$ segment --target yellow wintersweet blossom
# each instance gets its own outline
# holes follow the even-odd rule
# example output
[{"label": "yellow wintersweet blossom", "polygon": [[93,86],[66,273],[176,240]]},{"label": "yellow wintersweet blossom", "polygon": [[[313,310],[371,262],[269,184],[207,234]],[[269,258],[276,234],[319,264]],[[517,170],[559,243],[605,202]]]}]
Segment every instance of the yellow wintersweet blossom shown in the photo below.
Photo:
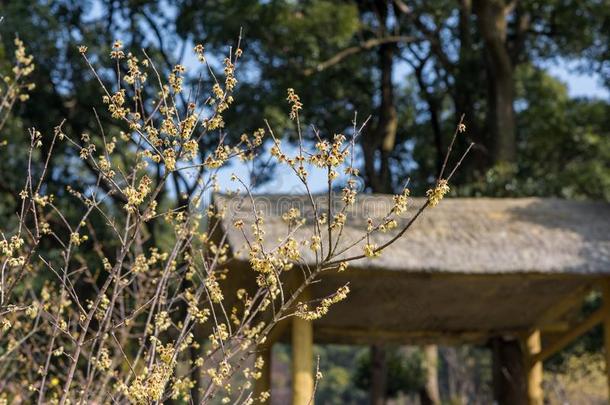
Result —
[{"label": "yellow wintersweet blossom", "polygon": [[124,193],[128,200],[124,207],[127,211],[132,212],[136,211],[138,206],[142,204],[144,200],[151,190],[152,180],[148,176],[144,175],[140,180],[138,187],[136,188],[130,186],[125,189]]},{"label": "yellow wintersweet blossom", "polygon": [[349,287],[346,285],[341,287],[331,296],[323,299],[315,309],[309,309],[308,305],[303,303],[299,304],[296,311],[295,316],[307,320],[313,320],[318,319],[328,313],[330,306],[339,302],[346,298],[350,291]]},{"label": "yellow wintersweet blossom", "polygon": [[426,192],[426,196],[428,197],[429,206],[433,207],[437,206],[444,197],[450,190],[447,180],[441,179],[437,184],[434,189],[431,189]]},{"label": "yellow wintersweet blossom", "polygon": [[303,105],[300,101],[300,97],[298,96],[293,88],[289,88],[287,91],[287,99],[289,103],[291,106],[290,119],[292,120],[296,119],[298,115],[298,111],[302,109]]},{"label": "yellow wintersweet blossom", "polygon": [[381,252],[377,250],[378,246],[376,244],[366,243],[363,248],[364,254],[366,257],[373,258],[381,256]]}]

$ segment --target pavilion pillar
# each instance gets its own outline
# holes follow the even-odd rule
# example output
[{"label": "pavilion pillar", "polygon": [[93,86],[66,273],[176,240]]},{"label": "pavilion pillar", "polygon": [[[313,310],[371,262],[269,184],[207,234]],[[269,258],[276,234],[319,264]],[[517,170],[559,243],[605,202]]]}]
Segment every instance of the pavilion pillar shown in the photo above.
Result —
[{"label": "pavilion pillar", "polygon": [[314,384],[313,365],[313,322],[294,316],[292,320],[292,405],[313,405]]},{"label": "pavilion pillar", "polygon": [[436,405],[440,405],[441,403],[438,380],[438,346],[429,344],[423,347],[424,356],[425,380],[425,385],[420,394],[420,401],[423,404]]},{"label": "pavilion pillar", "polygon": [[370,347],[370,371],[371,375],[370,382],[370,405],[381,405],[385,404],[387,377],[387,366],[386,349],[383,344],[375,344]]},{"label": "pavilion pillar", "polygon": [[255,403],[264,402],[260,399],[270,397],[271,389],[272,345],[270,342],[270,344],[266,344],[259,347],[258,355],[263,359],[264,363],[262,368],[260,369],[261,375],[259,379],[255,380],[255,385],[253,395],[254,400],[255,398]]},{"label": "pavilion pillar", "polygon": [[602,304],[604,309],[603,314],[603,320],[602,320],[604,332],[604,346],[605,356],[606,370],[608,390],[608,398],[610,403],[610,281],[606,281],[602,285],[603,302]]},{"label": "pavilion pillar", "polygon": [[499,336],[491,339],[492,356],[493,386],[494,399],[500,405],[526,405],[528,401],[526,375],[520,341],[513,339],[506,339],[503,337]]},{"label": "pavilion pillar", "polygon": [[525,355],[524,359],[527,377],[527,393],[529,405],[543,405],[543,391],[542,387],[543,377],[543,365],[542,360],[535,360],[533,357],[541,351],[541,335],[540,330],[533,330],[526,338],[524,342]]}]

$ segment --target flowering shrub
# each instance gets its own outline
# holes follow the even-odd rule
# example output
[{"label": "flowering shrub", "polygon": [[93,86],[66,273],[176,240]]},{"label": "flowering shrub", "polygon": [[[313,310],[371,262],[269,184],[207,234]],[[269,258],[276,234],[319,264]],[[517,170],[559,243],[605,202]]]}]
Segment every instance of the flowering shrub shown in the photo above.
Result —
[{"label": "flowering shrub", "polygon": [[35,69],[32,56],[27,54],[24,44],[17,36],[14,41],[15,46],[14,59],[14,64],[10,73],[3,75],[0,84],[0,130],[4,126],[15,103],[19,101],[24,102],[29,99],[28,91],[34,90],[36,84],[25,81]]},{"label": "flowering shrub", "polygon": [[[29,162],[42,160],[43,171],[29,171],[22,190],[18,226],[1,232],[0,325],[0,378],[2,401],[32,403],[159,403],[169,398],[204,403],[214,398],[245,403],[264,401],[269,393],[253,396],[253,381],[261,377],[262,357],[250,364],[248,360],[278,321],[293,316],[313,321],[349,295],[349,286],[343,286],[330,296],[300,302],[301,293],[324,272],[348,270],[348,262],[381,255],[383,250],[401,236],[424,209],[437,205],[450,188],[441,175],[422,206],[404,228],[383,246],[368,243],[370,235],[398,227],[396,218],[407,211],[409,192],[407,188],[394,197],[394,205],[380,222],[370,220],[361,235],[366,247],[350,256],[337,248],[347,221],[346,210],[356,202],[358,173],[353,160],[355,141],[364,126],[354,128],[352,136],[317,137],[314,150],[306,150],[298,114],[303,107],[294,89],[288,89],[289,114],[299,135],[299,153],[289,157],[269,125],[230,143],[224,132],[223,113],[233,105],[233,91],[237,83],[236,70],[242,52],[239,45],[224,59],[224,75],[211,75],[215,81],[208,96],[199,89],[185,90],[185,66],[177,65],[164,77],[145,54],[138,56],[124,50],[121,41],[115,41],[109,57],[116,63],[117,81],[112,84],[102,79],[88,59],[86,46],[78,48],[100,85],[101,96],[111,118],[122,131],[106,133],[101,122],[97,133],[67,134],[60,123],[53,132],[46,157],[42,158],[43,137],[35,128],[30,130]],[[224,210],[203,207],[207,194],[220,190],[217,171],[237,159],[245,161],[254,159],[267,138],[273,145],[271,153],[279,164],[287,165],[308,191],[307,164],[326,170],[330,198],[341,171],[348,177],[341,191],[342,209],[320,211],[311,197],[315,232],[305,240],[296,240],[292,232],[307,221],[293,208],[282,215],[289,235],[269,249],[265,243],[264,217],[254,209],[254,224],[249,237],[243,232],[257,289],[223,289],[231,259],[225,235],[213,239]],[[58,142],[68,143],[84,163],[95,168],[96,177],[74,183],[61,198],[70,199],[71,213],[62,212],[55,195],[47,194],[50,155]],[[34,86],[22,82],[35,66],[18,40],[14,76],[7,76],[2,107],[6,115],[17,99],[27,100],[24,90]],[[303,269],[302,281],[293,292],[284,289],[287,271],[302,264],[302,248],[315,252],[316,264]],[[212,73],[201,44],[193,49],[200,63]],[[251,190],[243,179],[233,176],[243,194],[251,197]],[[201,146],[212,138],[216,144],[208,154]],[[241,230],[243,222],[235,221],[234,227]]]}]

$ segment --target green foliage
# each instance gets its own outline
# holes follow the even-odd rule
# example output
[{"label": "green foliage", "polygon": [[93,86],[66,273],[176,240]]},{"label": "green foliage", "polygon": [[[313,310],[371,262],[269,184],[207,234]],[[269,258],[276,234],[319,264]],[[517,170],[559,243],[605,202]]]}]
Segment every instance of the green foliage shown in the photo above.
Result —
[{"label": "green foliage", "polygon": [[305,106],[303,121],[341,132],[351,122],[355,108],[364,117],[372,112],[371,101],[374,74],[369,55],[359,54],[330,69],[314,74],[307,74],[308,69],[315,71],[318,64],[328,59],[344,48],[353,44],[362,27],[358,9],[355,2],[333,2],[325,0],[314,0],[302,2],[282,1],[260,1],[218,0],[209,2],[187,2],[181,6],[177,25],[181,34],[205,39],[206,44],[214,46],[232,42],[243,28],[244,63],[248,65],[249,75],[243,79],[239,92],[245,97],[237,101],[234,113],[240,119],[227,121],[240,122],[237,132],[260,124],[260,117],[268,118],[281,135],[288,126],[288,121],[283,111],[286,88],[292,87],[297,90]]},{"label": "green foliage", "polygon": [[568,98],[565,86],[542,71],[528,66],[522,73],[521,86],[527,105],[519,115],[524,124],[519,135],[525,147],[520,155],[521,175],[524,179],[525,192],[537,195],[554,195],[570,198],[589,198],[610,200],[610,168],[607,164],[610,158],[610,105],[604,101]]},{"label": "green foliage", "polygon": [[[513,165],[489,166],[490,148],[487,87],[481,83],[489,80],[481,39],[472,14],[466,14],[467,26],[462,26],[456,16],[459,9],[456,3],[446,1],[408,2],[410,12],[406,15],[394,8],[396,21],[387,22],[417,39],[415,45],[397,45],[396,63],[401,60],[407,64],[395,69],[396,104],[399,115],[397,142],[390,156],[396,179],[411,177],[414,189],[422,191],[438,168],[439,153],[431,126],[431,102],[435,103],[440,121],[441,143],[446,143],[458,116],[465,111],[469,130],[456,146],[462,152],[471,140],[479,144],[455,179],[462,195],[524,196],[529,195],[607,199],[607,177],[604,163],[607,159],[607,105],[606,101],[570,100],[563,85],[536,66],[538,62],[588,55],[590,63],[582,61],[591,70],[600,63],[600,43],[608,10],[600,1],[583,4],[572,1],[525,1],[518,4],[515,16],[527,15],[532,28],[518,41],[510,44],[517,72],[515,84],[518,131],[518,161]],[[296,87],[308,109],[312,124],[342,132],[356,109],[361,117],[376,115],[380,100],[377,47],[362,49],[324,70],[316,71],[316,66],[343,51],[358,46],[368,39],[383,36],[371,2],[363,1],[330,2],[321,0],[297,1],[259,1],[219,0],[202,4],[192,1],[180,6],[178,27],[181,36],[193,35],[212,44],[227,43],[243,27],[249,67],[253,73],[242,87],[245,97],[233,113],[240,116],[238,131],[257,124],[251,118],[265,116],[281,129],[286,119],[276,108],[283,100],[285,87]],[[510,21],[508,27],[510,39],[519,34],[516,22]],[[418,84],[413,70],[420,63],[424,83]],[[589,187],[592,180],[599,186]],[[265,105],[262,111],[255,105]]]},{"label": "green foliage", "polygon": [[316,398],[320,403],[332,405],[349,404],[356,404],[366,402],[368,398],[368,392],[355,384],[354,377],[354,371],[359,365],[359,359],[366,355],[369,351],[365,348],[349,346],[331,345],[326,345],[322,346],[316,346],[315,354],[320,356],[320,368],[323,373],[323,378],[319,381]]},{"label": "green foliage", "polygon": [[[416,394],[422,389],[425,383],[425,374],[422,365],[423,357],[421,351],[416,350],[406,353],[402,350],[398,348],[388,348],[386,355],[387,369],[386,397],[390,398],[395,397],[400,393],[407,394]],[[371,371],[371,358],[368,354],[360,354],[357,368],[354,377],[356,385],[361,389],[368,391],[370,387]]]},{"label": "green foliage", "polygon": [[610,104],[603,100],[573,99],[568,96],[566,85],[542,70],[531,65],[522,65],[518,71],[517,85],[518,155],[517,165],[495,166],[486,172],[485,177],[476,182],[462,186],[459,192],[468,195],[517,196],[554,196],[564,198],[610,200],[610,168],[607,163],[610,159]]}]

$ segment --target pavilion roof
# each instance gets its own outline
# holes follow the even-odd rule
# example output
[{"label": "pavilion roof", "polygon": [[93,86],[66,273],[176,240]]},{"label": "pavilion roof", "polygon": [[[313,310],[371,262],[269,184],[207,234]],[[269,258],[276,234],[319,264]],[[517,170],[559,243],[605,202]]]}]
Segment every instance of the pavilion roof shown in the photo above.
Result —
[{"label": "pavilion roof", "polygon": [[[329,271],[322,274],[322,282],[311,285],[312,297],[324,297],[349,282],[351,291],[346,300],[333,306],[327,315],[313,322],[316,342],[369,344],[382,341],[398,343],[453,342],[483,342],[492,335],[521,333],[532,328],[555,328],[559,325],[571,325],[578,318],[581,299],[610,274],[610,204],[535,198],[504,199],[482,198],[447,198],[436,207],[427,209],[402,238],[382,253],[381,257],[356,261],[344,272]],[[244,220],[243,229],[248,237],[254,217],[252,202],[249,197],[233,197],[218,194],[213,197],[216,208],[226,210],[221,224],[235,259],[225,281],[227,290],[253,282],[242,232],[233,227],[234,220]],[[288,233],[280,215],[292,207],[299,208],[305,218],[313,218],[308,196],[260,195],[254,197],[254,208],[263,213],[266,247],[273,247]],[[366,218],[380,219],[392,205],[392,195],[360,196],[359,202],[349,211],[347,225],[344,229],[342,247],[360,239],[366,227]],[[298,241],[313,235],[312,221],[308,221],[294,235]],[[414,198],[399,225],[404,224],[425,200]],[[372,237],[371,242],[381,245],[394,235],[390,232]],[[303,264],[311,264],[316,260],[308,248],[302,248]],[[318,209],[326,211],[328,199],[324,196],[314,196]],[[361,254],[363,241],[345,255]],[[342,206],[339,199],[330,201],[337,210]]]},{"label": "pavilion roof", "polygon": [[[536,198],[447,198],[436,207],[427,209],[399,241],[383,251],[381,257],[361,260],[352,264],[357,267],[409,272],[486,273],[547,273],[610,274],[610,204],[599,202],[589,202]],[[254,198],[255,210],[263,212],[266,241],[269,247],[277,245],[278,239],[287,237],[287,228],[280,216],[291,207],[298,208],[306,218],[313,218],[309,197],[303,196],[275,195],[259,195]],[[339,248],[348,246],[359,240],[365,232],[367,216],[377,220],[383,217],[392,204],[391,196],[387,195],[360,196],[355,206],[349,210],[347,222]],[[228,240],[237,258],[247,259],[247,250],[239,248],[245,243],[242,233],[231,226],[235,219],[243,219],[247,235],[254,218],[251,199],[216,194],[214,200],[217,207],[226,206],[228,211],[223,226],[228,234]],[[371,236],[370,241],[380,246],[392,237],[425,200],[414,198],[396,230]],[[309,221],[294,234],[297,240],[308,238],[314,234],[313,221]],[[326,212],[329,198],[319,195],[314,197],[319,211]],[[314,253],[302,248],[303,260],[309,264],[315,261]],[[362,253],[362,240],[344,255],[351,256]],[[332,204],[335,212],[341,209],[341,200],[334,198]]]}]

